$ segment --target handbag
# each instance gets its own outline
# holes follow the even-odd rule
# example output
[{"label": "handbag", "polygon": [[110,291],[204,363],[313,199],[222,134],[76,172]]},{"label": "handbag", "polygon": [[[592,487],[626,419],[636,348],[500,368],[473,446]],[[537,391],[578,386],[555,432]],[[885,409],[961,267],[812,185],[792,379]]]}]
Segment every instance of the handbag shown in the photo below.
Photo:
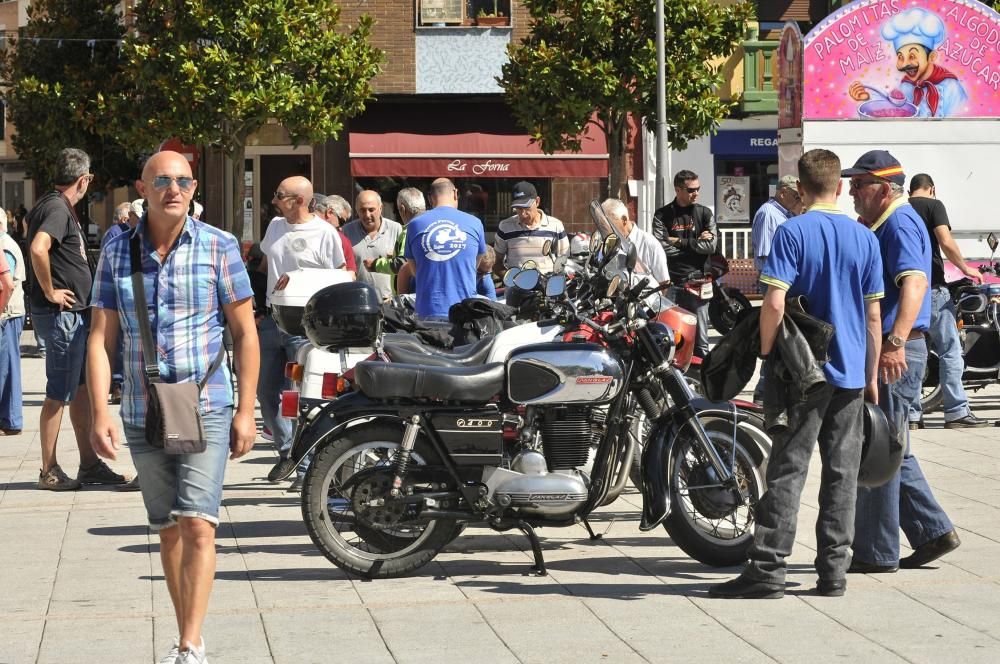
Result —
[{"label": "handbag", "polygon": [[209,379],[220,367],[225,357],[225,345],[221,343],[219,351],[204,377],[198,382],[166,383],[161,381],[146,301],[141,264],[141,239],[138,233],[133,233],[130,243],[131,276],[138,323],[140,330],[143,359],[143,371],[147,384],[147,411],[145,425],[145,438],[151,446],[162,449],[169,455],[204,453],[207,446],[200,409],[200,394]]}]

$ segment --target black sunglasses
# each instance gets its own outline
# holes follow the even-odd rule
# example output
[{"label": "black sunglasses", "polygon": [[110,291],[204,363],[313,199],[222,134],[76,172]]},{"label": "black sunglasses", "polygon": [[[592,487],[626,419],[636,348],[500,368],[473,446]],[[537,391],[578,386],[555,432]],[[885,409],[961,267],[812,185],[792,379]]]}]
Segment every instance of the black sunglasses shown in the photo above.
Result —
[{"label": "black sunglasses", "polygon": [[277,190],[274,194],[274,198],[280,201],[282,201],[288,198],[294,198],[299,196],[298,194],[282,192]]}]

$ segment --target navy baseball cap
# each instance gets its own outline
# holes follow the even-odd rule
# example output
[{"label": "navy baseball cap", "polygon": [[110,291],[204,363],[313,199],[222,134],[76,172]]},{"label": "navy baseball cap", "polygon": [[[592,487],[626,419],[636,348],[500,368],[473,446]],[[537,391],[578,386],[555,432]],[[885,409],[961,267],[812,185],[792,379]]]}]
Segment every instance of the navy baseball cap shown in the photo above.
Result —
[{"label": "navy baseball cap", "polygon": [[862,155],[857,161],[852,168],[842,170],[841,177],[850,177],[855,175],[870,174],[874,176],[902,186],[905,182],[905,176],[900,162],[887,151],[881,150],[873,150]]},{"label": "navy baseball cap", "polygon": [[524,181],[520,181],[514,187],[512,197],[512,207],[517,208],[529,208],[538,196],[536,189],[530,182]]}]

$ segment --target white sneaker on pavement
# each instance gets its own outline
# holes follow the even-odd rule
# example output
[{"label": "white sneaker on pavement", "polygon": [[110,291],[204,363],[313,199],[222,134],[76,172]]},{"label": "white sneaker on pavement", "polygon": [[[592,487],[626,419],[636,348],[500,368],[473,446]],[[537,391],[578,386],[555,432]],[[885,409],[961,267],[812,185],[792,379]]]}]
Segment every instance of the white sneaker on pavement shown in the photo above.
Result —
[{"label": "white sneaker on pavement", "polygon": [[175,636],[172,647],[168,653],[162,658],[158,660],[158,664],[176,664],[179,654],[179,638]]},{"label": "white sneaker on pavement", "polygon": [[176,659],[176,664],[208,664],[208,660],[204,643],[204,639],[202,639],[201,647],[197,647],[190,643],[186,643],[187,649],[179,651],[178,655]]}]

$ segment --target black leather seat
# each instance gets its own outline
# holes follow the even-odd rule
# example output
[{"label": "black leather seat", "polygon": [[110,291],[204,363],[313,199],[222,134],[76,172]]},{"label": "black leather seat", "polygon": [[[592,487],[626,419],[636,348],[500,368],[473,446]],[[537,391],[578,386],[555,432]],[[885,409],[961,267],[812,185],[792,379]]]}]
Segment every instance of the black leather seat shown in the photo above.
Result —
[{"label": "black leather seat", "polygon": [[431,367],[423,365],[363,361],[354,366],[355,382],[362,393],[372,398],[430,400],[476,403],[485,403],[500,392],[503,387],[505,374],[503,362],[471,367]]},{"label": "black leather seat", "polygon": [[495,341],[495,337],[489,337],[471,344],[460,347],[450,352],[423,345],[413,338],[403,339],[397,338],[383,340],[383,347],[386,354],[394,363],[412,364],[443,367],[466,367],[482,365],[487,359]]}]

